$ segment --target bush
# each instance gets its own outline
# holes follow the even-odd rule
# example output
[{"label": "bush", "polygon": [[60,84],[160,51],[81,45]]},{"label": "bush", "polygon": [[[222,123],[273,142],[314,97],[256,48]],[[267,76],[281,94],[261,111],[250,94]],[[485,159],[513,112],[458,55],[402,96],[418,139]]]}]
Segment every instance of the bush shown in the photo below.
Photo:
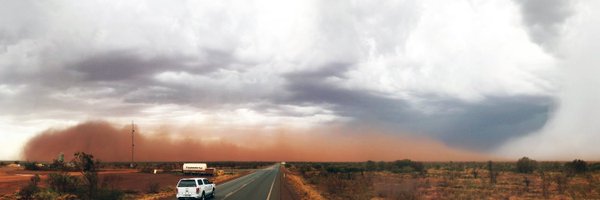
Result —
[{"label": "bush", "polygon": [[407,159],[403,160],[398,160],[393,162],[390,171],[395,172],[393,173],[413,172],[419,172],[421,173],[425,171],[425,169],[423,163],[419,162],[412,161]]},{"label": "bush", "polygon": [[534,160],[528,158],[528,157],[524,157],[520,159],[519,159],[516,164],[516,168],[517,172],[522,173],[532,173],[537,167],[537,162]]},{"label": "bush", "polygon": [[48,180],[47,178],[48,187],[54,191],[60,193],[60,194],[71,193],[75,193],[80,183],[78,178],[73,176],[71,176],[67,173],[66,172],[62,172],[60,173],[52,173],[48,174]]},{"label": "bush", "polygon": [[29,170],[34,171],[40,170],[40,168],[39,168],[37,163],[35,162],[27,162],[23,163],[23,165],[25,169],[25,170]]},{"label": "bush", "polygon": [[588,170],[591,171],[600,171],[600,163],[593,163],[589,165]]},{"label": "bush", "polygon": [[48,190],[43,190],[41,191],[36,193],[33,197],[33,199],[40,200],[54,200],[58,199],[59,196],[60,195],[55,192]]},{"label": "bush", "polygon": [[377,164],[373,161],[370,160],[365,163],[365,167],[367,171],[376,171],[377,169]]},{"label": "bush", "polygon": [[38,186],[38,184],[40,180],[40,178],[38,174],[37,174],[31,178],[29,183],[27,185],[20,189],[18,193],[19,199],[24,200],[32,200],[34,199],[34,195],[40,190]]},{"label": "bush", "polygon": [[586,162],[582,160],[578,159],[576,159],[571,162],[569,162],[565,164],[565,168],[569,171],[575,173],[584,173],[588,171],[588,166]]}]

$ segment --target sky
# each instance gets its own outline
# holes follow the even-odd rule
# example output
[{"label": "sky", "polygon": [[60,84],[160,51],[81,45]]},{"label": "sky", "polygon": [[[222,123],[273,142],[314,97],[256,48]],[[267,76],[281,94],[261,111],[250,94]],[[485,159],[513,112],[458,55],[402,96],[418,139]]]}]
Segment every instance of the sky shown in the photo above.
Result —
[{"label": "sky", "polygon": [[[365,142],[368,147],[381,141],[364,136],[383,138],[392,137],[400,145],[421,141],[451,152],[469,152],[464,158],[475,158],[470,154],[484,154],[490,157],[517,158],[523,156],[549,160],[581,158],[597,160],[600,150],[597,144],[600,128],[594,120],[600,117],[597,70],[600,28],[598,2],[590,0],[419,0],[375,1],[370,0],[334,1],[297,0],[211,1],[68,1],[0,0],[0,79],[0,160],[27,159],[39,138],[72,134],[83,127],[107,123],[112,125],[98,127],[109,132],[123,129],[133,121],[149,137],[188,138],[199,132],[210,134],[199,141],[223,141],[238,148],[249,143],[243,132],[251,132],[269,143],[274,135],[285,131],[292,141],[304,138],[323,138],[336,145],[337,138],[355,138],[337,145],[360,148],[350,144]],[[392,142],[380,151],[397,151]],[[425,151],[402,148],[402,151]],[[394,159],[388,156],[372,159]],[[257,142],[254,146],[270,146]],[[265,159],[286,159],[276,156]],[[369,154],[359,159],[370,159]],[[421,157],[434,160],[443,158]]]}]

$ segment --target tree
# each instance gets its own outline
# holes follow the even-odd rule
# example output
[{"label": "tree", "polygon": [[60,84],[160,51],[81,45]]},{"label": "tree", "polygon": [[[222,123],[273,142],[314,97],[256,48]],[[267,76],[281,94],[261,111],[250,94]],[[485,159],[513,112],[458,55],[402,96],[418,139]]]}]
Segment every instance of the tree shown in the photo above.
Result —
[{"label": "tree", "polygon": [[528,157],[524,157],[520,159],[519,159],[516,164],[517,166],[517,172],[522,173],[532,173],[537,167],[537,162],[534,160],[528,158]]},{"label": "tree", "polygon": [[376,171],[377,169],[377,164],[373,161],[370,160],[366,162],[365,167],[367,171]]},{"label": "tree", "polygon": [[93,155],[82,152],[78,152],[74,154],[73,161],[75,168],[79,170],[82,174],[84,184],[86,187],[86,191],[85,197],[88,199],[94,199],[95,195],[97,191],[98,182],[97,167],[99,162],[95,161]]},{"label": "tree", "polygon": [[588,166],[586,162],[582,160],[578,159],[576,159],[571,162],[566,163],[565,166],[565,167],[569,172],[574,173],[584,173],[588,171]]},{"label": "tree", "polygon": [[54,159],[51,165],[50,164],[50,168],[57,170],[64,170],[65,168],[64,158],[64,154],[61,152],[57,157],[57,159]]}]

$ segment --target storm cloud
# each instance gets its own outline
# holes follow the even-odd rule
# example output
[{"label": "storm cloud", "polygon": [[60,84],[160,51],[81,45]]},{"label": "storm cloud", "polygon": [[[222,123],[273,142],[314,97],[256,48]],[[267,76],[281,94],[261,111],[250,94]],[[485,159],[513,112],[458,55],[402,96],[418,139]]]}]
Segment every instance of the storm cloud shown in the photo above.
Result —
[{"label": "storm cloud", "polygon": [[[332,126],[355,127],[374,127],[388,134],[420,136],[436,140],[453,148],[492,152],[507,141],[525,136],[542,128],[557,105],[556,98],[560,82],[559,59],[549,49],[561,36],[561,27],[575,10],[565,3],[555,2],[538,6],[539,1],[427,1],[405,0],[380,2],[370,1],[299,1],[283,2],[266,0],[213,2],[209,1],[145,1],[111,2],[15,1],[7,0],[0,9],[0,132],[12,140],[0,144],[21,147],[29,139],[52,127],[69,127],[85,121],[101,119],[117,125],[135,122],[158,133],[165,123],[171,127],[202,126],[215,131],[233,127],[271,130],[280,127],[306,129]],[[18,158],[18,150],[0,154],[0,158]]]},{"label": "storm cloud", "polygon": [[523,21],[533,41],[551,51],[555,50],[560,38],[559,36],[564,32],[564,24],[567,20],[574,12],[572,4],[575,2],[568,0],[514,0],[515,3],[519,4],[522,14]]},{"label": "storm cloud", "polygon": [[326,83],[327,79],[333,77],[344,77],[341,73],[348,69],[350,65],[335,63],[322,68],[321,70],[290,74],[286,76],[288,81],[287,90],[292,94],[279,103],[292,104],[307,104],[326,105],[338,115],[351,119],[349,124],[356,126],[370,126],[405,132],[419,133],[434,136],[449,144],[480,151],[484,151],[498,147],[510,139],[525,135],[542,127],[547,121],[551,109],[555,107],[553,99],[549,97],[527,96],[513,96],[509,97],[495,96],[486,97],[485,101],[475,103],[458,100],[460,99],[423,94],[419,96],[432,111],[428,112],[411,104],[409,100],[391,98],[369,91],[348,89]]}]

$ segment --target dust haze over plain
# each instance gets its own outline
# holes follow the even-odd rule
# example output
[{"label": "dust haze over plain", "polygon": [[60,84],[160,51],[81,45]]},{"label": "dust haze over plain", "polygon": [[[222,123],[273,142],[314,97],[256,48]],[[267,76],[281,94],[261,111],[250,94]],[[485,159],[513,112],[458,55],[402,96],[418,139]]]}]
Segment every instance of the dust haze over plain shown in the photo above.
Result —
[{"label": "dust haze over plain", "polygon": [[[362,130],[377,130],[375,136],[381,138],[426,138],[426,143],[460,152],[513,157],[528,156],[546,159],[597,156],[596,145],[586,145],[599,133],[591,120],[574,119],[595,119],[597,95],[594,91],[598,83],[594,77],[597,27],[594,1],[546,1],[536,0],[514,1],[437,1],[433,0],[365,1],[223,1],[138,1],[118,2],[84,1],[80,2],[3,0],[0,15],[0,133],[5,140],[0,141],[8,150],[0,152],[0,159],[17,159],[35,155],[29,145],[49,136],[53,130],[73,130],[67,134],[77,138],[76,128],[100,118],[115,127],[121,127],[133,120],[150,135],[143,137],[150,143],[163,126],[178,128],[189,126],[202,127],[216,139],[224,141],[234,149],[241,148],[225,132],[233,129],[262,133],[285,128],[293,138],[309,138],[311,130],[331,130],[335,127]],[[366,131],[351,134],[354,142],[379,140]],[[390,144],[387,149],[400,155],[406,151],[416,154],[426,150],[407,150]],[[162,131],[175,138],[186,138],[192,133],[185,131]],[[343,138],[345,134],[316,131],[322,134]],[[267,145],[276,140],[267,138]]]},{"label": "dust haze over plain", "polygon": [[[441,161],[460,160],[464,161],[489,159],[488,155],[479,154],[453,149],[440,143],[423,138],[411,138],[386,134],[380,131],[364,129],[360,131],[354,131],[339,127],[316,130],[310,132],[300,133],[282,129],[269,133],[256,130],[226,130],[227,137],[196,128],[187,129],[185,133],[176,133],[184,138],[172,137],[173,133],[168,132],[160,134],[150,135],[138,130],[138,136],[135,140],[135,155],[134,159],[144,161],[187,161],[192,160],[215,161],[282,161],[337,161],[396,160],[400,158],[434,161]],[[71,158],[74,153],[80,151],[91,153],[97,158],[107,161],[129,161],[131,152],[130,145],[130,127],[118,129],[106,122],[100,121],[91,121],[61,130],[49,130],[35,137],[28,142],[23,152],[23,157],[28,160],[48,161],[61,153],[65,154],[67,159]]]}]

